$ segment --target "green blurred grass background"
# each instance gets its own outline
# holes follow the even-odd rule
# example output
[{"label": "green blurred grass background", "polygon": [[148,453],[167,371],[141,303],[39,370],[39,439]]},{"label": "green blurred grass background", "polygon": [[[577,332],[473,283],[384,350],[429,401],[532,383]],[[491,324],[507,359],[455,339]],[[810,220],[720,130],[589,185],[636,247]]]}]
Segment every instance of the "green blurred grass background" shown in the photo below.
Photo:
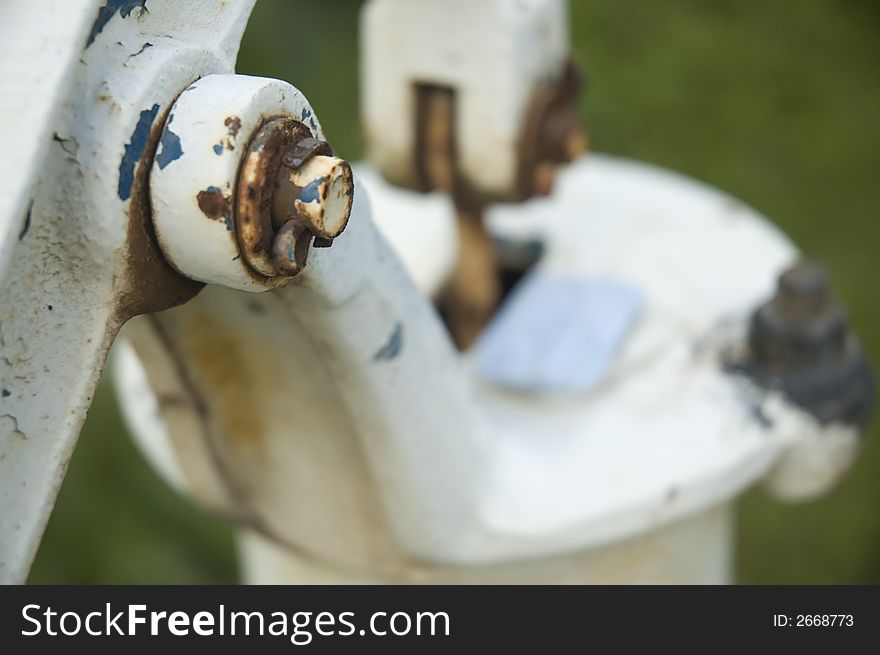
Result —
[{"label": "green blurred grass background", "polygon": [[[873,360],[880,361],[880,305],[877,298],[880,182],[880,3],[851,0],[663,0],[571,0],[575,58],[590,74],[591,84],[583,105],[595,149],[644,160],[687,173],[734,194],[778,222],[805,251],[826,263]],[[148,469],[125,433],[109,385],[102,382],[30,578],[33,583],[220,583],[236,581],[234,546],[229,528],[174,494]],[[739,510],[738,580],[747,583],[880,583],[880,447],[874,434],[851,477],[827,499],[800,505],[780,504],[758,490],[747,494]],[[357,111],[357,1],[259,1],[241,49],[238,71],[287,79],[308,95],[337,151],[349,159],[360,157]]]}]

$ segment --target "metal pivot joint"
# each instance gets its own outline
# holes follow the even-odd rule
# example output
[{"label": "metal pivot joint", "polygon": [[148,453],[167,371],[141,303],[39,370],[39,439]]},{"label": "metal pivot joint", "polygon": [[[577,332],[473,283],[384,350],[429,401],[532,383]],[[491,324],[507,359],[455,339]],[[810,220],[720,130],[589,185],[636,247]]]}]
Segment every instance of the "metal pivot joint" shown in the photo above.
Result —
[{"label": "metal pivot joint", "polygon": [[335,157],[307,100],[297,89],[279,80],[233,75],[216,75],[203,78],[186,89],[176,101],[163,132],[162,143],[173,144],[171,155],[160,147],[153,168],[150,186],[156,235],[163,253],[173,267],[190,279],[250,291],[262,291],[283,286],[304,269],[311,246],[326,247],[345,229],[352,209],[354,189],[353,172],[348,162]]}]

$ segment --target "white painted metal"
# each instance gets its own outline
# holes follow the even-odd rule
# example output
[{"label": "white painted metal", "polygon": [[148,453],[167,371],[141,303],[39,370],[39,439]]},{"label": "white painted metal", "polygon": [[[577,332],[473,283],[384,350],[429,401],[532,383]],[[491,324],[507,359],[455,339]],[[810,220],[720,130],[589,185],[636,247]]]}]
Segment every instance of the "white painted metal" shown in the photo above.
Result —
[{"label": "white painted metal", "polygon": [[[136,208],[132,198],[137,161],[153,126],[158,125],[178,94],[201,75],[231,71],[252,2],[150,0],[149,12],[138,6],[110,12],[93,42],[76,56],[66,100],[61,101],[56,92],[35,97],[34,112],[43,113],[42,103],[51,102],[62,107],[53,126],[42,134],[23,135],[28,141],[60,135],[46,158],[38,166],[30,228],[22,240],[13,229],[13,251],[0,291],[0,385],[4,390],[0,403],[0,582],[24,582],[53,504],[113,336],[143,293],[144,282],[133,269],[132,234],[129,229]],[[88,16],[68,14],[82,32],[72,43],[83,43],[98,12]],[[2,61],[10,58],[9,41],[0,44]],[[11,231],[4,226],[4,247],[8,246]],[[1,158],[18,157],[18,152],[3,152]],[[53,5],[60,18],[68,11]],[[84,13],[90,6],[77,2]],[[64,56],[58,63],[67,71]]]},{"label": "white painted metal", "polygon": [[[262,291],[288,283],[288,278],[271,275],[272,271],[264,269],[266,276],[256,275],[240,252],[232,217],[232,199],[242,158],[255,131],[268,118],[282,115],[304,120],[315,138],[323,139],[323,134],[307,100],[295,87],[278,80],[237,75],[211,75],[199,80],[184,91],[174,104],[166,130],[172,130],[180,141],[180,155],[164,165],[160,155],[153,169],[150,183],[154,224],[163,253],[177,270],[192,279],[249,291]],[[199,193],[221,193],[226,200],[228,212],[221,216],[208,217],[198,203]],[[234,135],[230,118],[240,123]]]},{"label": "white painted metal", "polygon": [[[531,579],[529,560],[560,558],[572,579],[640,579],[641,567],[625,578],[631,551],[658,564],[645,579],[662,579],[662,567],[694,562],[684,579],[717,582],[730,564],[692,556],[698,545],[682,535],[678,550],[663,558],[652,548],[654,531],[701,535],[701,547],[714,548],[729,535],[723,522],[707,518],[773,469],[793,448],[821,440],[827,431],[801,411],[721,370],[720,353],[739,345],[749,311],[772,293],[776,276],[798,253],[766,220],[722,193],[663,170],[607,157],[593,156],[562,174],[556,195],[518,207],[495,207],[489,217],[493,232],[503,236],[542,235],[549,247],[541,266],[575,275],[618,277],[642,286],[648,307],[608,379],[588,395],[517,395],[479,381],[467,356],[460,362],[421,294],[411,287],[372,228],[360,188],[348,229],[330,250],[319,251],[301,278],[251,304],[248,297],[212,288],[187,305],[141,323],[131,338],[158,397],[175,399],[158,410],[176,454],[169,476],[180,478],[193,495],[239,518],[256,532],[286,544],[290,559],[258,538],[244,538],[245,561],[255,580],[526,580]],[[132,394],[122,394],[134,425],[156,425],[155,406]],[[841,470],[835,463],[820,472],[800,468],[793,477],[808,476],[814,492],[832,483]],[[178,363],[155,376],[157,334]],[[839,427],[837,447],[850,454],[858,443],[855,431]],[[120,373],[124,381],[136,369],[129,354]],[[480,566],[508,566],[495,578]],[[373,194],[398,193],[383,186]],[[193,447],[194,425],[201,436]]]},{"label": "white painted metal", "polygon": [[725,505],[627,540],[562,556],[541,558],[500,565],[459,567],[439,566],[412,560],[391,573],[374,569],[362,570],[345,569],[307,553],[289,550],[251,531],[242,531],[238,540],[244,579],[253,584],[380,584],[384,583],[419,584],[728,584],[733,581],[732,560],[735,535],[733,507]]},{"label": "white painted metal", "polygon": [[431,297],[436,296],[450,279],[456,263],[458,252],[457,224],[454,207],[448,195],[440,192],[425,194],[391,186],[374,168],[368,165],[356,165],[354,169],[356,175],[370,192],[372,207],[377,227],[382,235],[392,246],[418,288]]},{"label": "white painted metal", "polygon": [[[413,284],[370,221],[366,193],[356,189],[354,211],[348,227],[330,249],[313,250],[307,269],[284,288],[253,298],[212,286],[186,305],[137,324],[159,335],[184,371],[169,380],[177,389],[198,389],[199,399],[177,393],[173,416],[204,417],[201,438],[214,459],[236,465],[216,467],[220,485],[200,487],[197,494],[233,513],[294,545],[303,544],[366,566],[374,557],[399,559],[399,550],[386,531],[373,529],[376,518],[385,515],[394,526],[430,521],[438,528],[469,514],[475,490],[451,483],[480,484],[476,418],[461,364],[430,302]],[[424,473],[424,458],[440,463],[453,457],[456,471]],[[193,437],[169,422],[171,441],[191,447]],[[371,477],[380,469],[391,484],[374,485]],[[401,487],[422,500],[412,504],[400,495]],[[414,429],[421,435],[414,450],[408,443]],[[444,538],[440,534],[418,534],[417,540]],[[364,542],[381,544],[361,552]],[[448,534],[446,547],[453,547],[454,534]],[[132,338],[137,348],[141,342],[136,334]],[[159,398],[169,395],[160,387]]]},{"label": "white painted metal", "polygon": [[54,127],[72,79],[74,67],[89,33],[89,29],[97,13],[98,0],[69,0],[62,3],[30,2],[0,2],[0,87],[0,153],[4,153],[0,160],[0,279],[3,275],[16,238],[27,231],[29,206],[35,180],[52,143]]},{"label": "white painted metal", "polygon": [[525,121],[525,112],[536,86],[556,80],[562,73],[569,54],[566,1],[558,0],[370,0],[362,15],[361,113],[369,159],[390,181],[410,187],[415,187],[416,84],[431,84],[452,87],[456,93],[455,135],[459,165],[464,177],[479,190],[501,197],[515,194],[518,157],[518,145]]},{"label": "white painted metal", "polygon": [[803,431],[802,436],[784,455],[764,481],[766,488],[779,498],[790,501],[800,501],[811,500],[829,492],[852,467],[860,450],[860,436],[849,426],[839,425],[830,425],[821,430],[814,429]]}]

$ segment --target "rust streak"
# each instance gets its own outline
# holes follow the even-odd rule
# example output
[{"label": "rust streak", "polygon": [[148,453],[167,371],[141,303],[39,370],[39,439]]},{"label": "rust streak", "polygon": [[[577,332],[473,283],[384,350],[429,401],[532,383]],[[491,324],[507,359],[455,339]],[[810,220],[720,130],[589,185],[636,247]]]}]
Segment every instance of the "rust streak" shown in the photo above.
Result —
[{"label": "rust streak", "polygon": [[235,443],[257,445],[265,441],[266,426],[262,416],[261,400],[258,389],[266,389],[265,372],[258,371],[241,349],[239,336],[219,330],[213,317],[195,313],[190,324],[192,338],[186,346],[191,357],[190,368],[198,377],[200,385],[207,391],[214,420],[219,428]]}]

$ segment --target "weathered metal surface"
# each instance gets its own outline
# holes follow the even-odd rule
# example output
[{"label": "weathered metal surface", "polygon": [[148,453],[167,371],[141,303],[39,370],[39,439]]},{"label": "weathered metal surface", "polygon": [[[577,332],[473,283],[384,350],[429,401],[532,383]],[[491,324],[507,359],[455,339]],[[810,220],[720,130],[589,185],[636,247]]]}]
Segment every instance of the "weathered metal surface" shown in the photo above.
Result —
[{"label": "weathered metal surface", "polygon": [[[174,398],[174,402],[157,403],[187,491],[205,503],[296,552],[313,552],[350,566],[389,570],[411,558],[388,527],[396,510],[385,505],[383,488],[375,485],[374,470],[386,470],[423,498],[430,484],[403,445],[413,428],[423,435],[435,458],[470,435],[475,427],[459,375],[460,363],[427,297],[416,289],[370,221],[366,194],[357,189],[350,224],[329,249],[313,250],[308,267],[286,287],[255,296],[212,285],[189,304],[132,324],[128,335],[158,398]],[[451,522],[450,503],[465,512],[463,489],[452,495],[438,494],[425,510],[438,519]],[[458,474],[479,464],[475,451],[468,449],[472,461],[456,467]],[[392,389],[407,390],[403,405]],[[441,405],[449,416],[435,421]],[[432,373],[430,384],[424,384],[426,370]],[[139,416],[138,410],[129,407],[127,414]]]},{"label": "weathered metal surface", "polygon": [[[150,0],[122,11],[118,3],[107,3],[113,11],[93,9],[89,18],[70,23],[81,27],[78,61],[70,71],[69,92],[64,100],[56,94],[41,95],[32,111],[42,115],[45,102],[63,106],[47,139],[52,150],[39,165],[27,230],[14,230],[12,256],[0,289],[0,383],[4,391],[0,407],[0,582],[23,582],[50,513],[111,342],[122,323],[135,313],[167,308],[192,296],[200,287],[172,272],[157,249],[148,218],[149,201],[145,182],[154,151],[167,158],[177,152],[171,133],[162,138],[161,124],[178,93],[201,75],[231,70],[252,2],[245,0],[235,2]],[[12,59],[3,42],[3,60]],[[63,57],[58,71],[68,70]]]},{"label": "weathered metal surface", "polygon": [[53,142],[73,144],[66,134],[52,133],[73,77],[75,65],[85,43],[89,28],[98,10],[99,0],[71,0],[63,3],[23,2],[3,2],[0,6],[0,95],[2,99],[0,127],[0,186],[0,278],[4,274],[16,240],[26,237],[32,221],[31,210],[33,188],[44,158],[54,146]]}]

